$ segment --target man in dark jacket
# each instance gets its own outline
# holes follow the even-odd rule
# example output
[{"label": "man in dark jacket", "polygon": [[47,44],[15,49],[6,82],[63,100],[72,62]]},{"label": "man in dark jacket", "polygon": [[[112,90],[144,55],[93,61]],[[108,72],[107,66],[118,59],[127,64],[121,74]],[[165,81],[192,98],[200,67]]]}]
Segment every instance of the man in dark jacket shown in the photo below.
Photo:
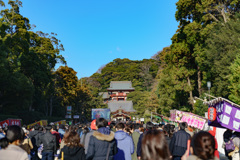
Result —
[{"label": "man in dark jacket", "polygon": [[40,126],[39,125],[35,125],[34,128],[34,129],[32,132],[31,130],[29,134],[29,138],[30,138],[33,145],[33,148],[31,152],[32,160],[39,160],[37,153],[38,149],[39,145],[40,147],[40,143],[39,140],[40,142],[40,137],[43,133],[40,131],[39,130]]},{"label": "man in dark jacket", "polygon": [[185,122],[181,123],[179,125],[180,130],[174,133],[172,139],[171,138],[169,149],[170,147],[170,151],[173,157],[173,160],[181,160],[182,155],[183,156],[187,149],[187,143],[191,136],[185,131],[186,126],[187,127]]},{"label": "man in dark jacket", "polygon": [[140,133],[135,131],[135,130],[139,129],[139,126],[135,124],[132,124],[130,127],[131,131],[131,135],[134,143],[134,152],[131,157],[132,157],[132,160],[137,160],[137,146],[140,135]]},{"label": "man in dark jacket", "polygon": [[113,156],[117,153],[117,148],[116,141],[114,137],[114,132],[110,131],[110,129],[106,127],[108,123],[104,118],[98,118],[96,121],[97,128],[98,130],[92,133],[94,134],[90,137],[90,139],[88,149],[86,157],[87,160],[105,160],[108,156],[108,160],[113,160]]},{"label": "man in dark jacket", "polygon": [[55,155],[57,150],[56,145],[56,136],[52,135],[50,131],[53,128],[51,127],[53,126],[49,125],[44,129],[46,129],[46,133],[41,136],[40,139],[40,144],[43,144],[42,159],[43,160],[54,160],[54,153]]}]

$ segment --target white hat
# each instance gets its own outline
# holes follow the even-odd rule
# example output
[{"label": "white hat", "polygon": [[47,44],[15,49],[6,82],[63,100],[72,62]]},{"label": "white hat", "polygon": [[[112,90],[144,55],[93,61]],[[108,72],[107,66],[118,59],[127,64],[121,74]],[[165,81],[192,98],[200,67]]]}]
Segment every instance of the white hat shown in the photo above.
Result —
[{"label": "white hat", "polygon": [[29,131],[25,128],[23,126],[22,130],[23,128],[24,133],[27,133],[28,135]]}]

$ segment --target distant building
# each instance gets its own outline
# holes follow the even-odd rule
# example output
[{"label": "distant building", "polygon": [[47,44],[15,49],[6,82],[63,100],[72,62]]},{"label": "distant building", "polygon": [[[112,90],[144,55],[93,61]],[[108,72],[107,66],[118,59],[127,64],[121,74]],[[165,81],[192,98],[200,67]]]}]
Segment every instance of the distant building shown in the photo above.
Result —
[{"label": "distant building", "polygon": [[131,119],[130,114],[131,112],[135,112],[137,111],[133,109],[133,105],[132,101],[127,101],[127,94],[135,90],[132,86],[132,82],[130,81],[111,81],[110,83],[110,87],[108,88],[107,89],[108,92],[102,92],[98,94],[102,95],[104,102],[108,104],[108,108],[110,109],[113,121],[114,120],[118,120],[118,119],[122,120],[126,120]]}]

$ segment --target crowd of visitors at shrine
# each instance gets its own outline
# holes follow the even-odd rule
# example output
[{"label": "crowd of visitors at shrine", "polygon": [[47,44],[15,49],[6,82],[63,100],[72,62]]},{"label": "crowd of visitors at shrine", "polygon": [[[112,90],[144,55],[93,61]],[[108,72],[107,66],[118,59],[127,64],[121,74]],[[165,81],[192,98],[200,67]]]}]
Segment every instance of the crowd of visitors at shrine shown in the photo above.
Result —
[{"label": "crowd of visitors at shrine", "polygon": [[18,126],[11,126],[4,128],[0,128],[0,160],[40,160],[98,160],[141,160],[195,160],[216,160],[220,158],[217,148],[220,145],[224,148],[226,157],[232,160],[239,160],[240,133],[228,130],[223,134],[224,143],[222,144],[217,144],[214,131],[194,131],[185,122],[181,123],[176,128],[173,124],[159,125],[154,125],[151,121],[145,124],[118,122],[109,122],[103,118],[94,119],[89,125],[74,125],[70,126],[66,125],[62,125],[57,126],[53,124],[44,127],[42,126],[36,125],[32,128],[28,129],[24,125],[22,128]]}]

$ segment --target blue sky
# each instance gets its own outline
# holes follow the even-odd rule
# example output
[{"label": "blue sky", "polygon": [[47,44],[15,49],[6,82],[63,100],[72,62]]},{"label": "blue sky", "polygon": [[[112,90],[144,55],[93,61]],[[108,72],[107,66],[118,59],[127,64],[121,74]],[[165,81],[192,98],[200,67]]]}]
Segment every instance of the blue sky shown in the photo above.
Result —
[{"label": "blue sky", "polygon": [[57,33],[59,38],[64,46],[65,50],[62,54],[65,58],[68,66],[74,69],[77,73],[78,78],[91,76],[94,73],[103,65],[108,63],[117,58],[127,58],[131,60],[141,60],[145,58],[148,59],[163,48],[171,44],[171,38],[176,31],[178,24],[175,19],[176,5],[177,0],[93,0],[22,0],[23,6],[20,10],[21,14],[29,19],[31,24],[35,24],[37,26],[35,30],[39,30],[48,33],[52,32]]}]

